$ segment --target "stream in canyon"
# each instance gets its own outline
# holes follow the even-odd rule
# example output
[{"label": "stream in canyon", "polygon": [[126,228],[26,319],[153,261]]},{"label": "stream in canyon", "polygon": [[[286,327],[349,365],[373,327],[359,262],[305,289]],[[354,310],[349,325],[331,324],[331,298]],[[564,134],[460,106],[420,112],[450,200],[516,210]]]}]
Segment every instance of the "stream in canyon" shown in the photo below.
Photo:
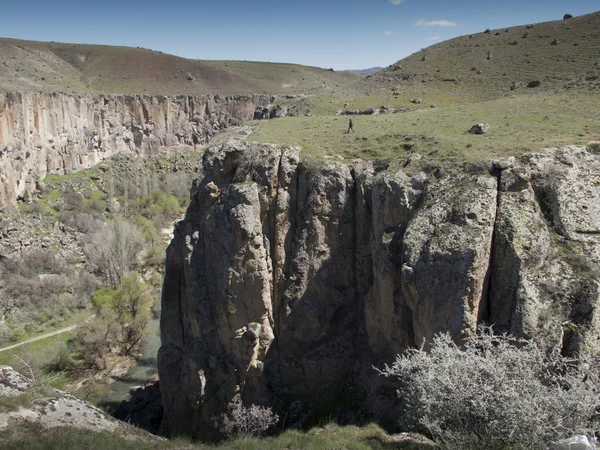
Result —
[{"label": "stream in canyon", "polygon": [[125,377],[118,379],[109,385],[109,391],[106,402],[107,405],[118,405],[124,400],[129,401],[131,398],[131,391],[138,387],[145,387],[149,382],[150,377],[156,374],[158,370],[157,363],[157,353],[160,346],[160,314],[154,314],[150,324],[150,328],[148,334],[140,348],[139,352],[141,356]]}]

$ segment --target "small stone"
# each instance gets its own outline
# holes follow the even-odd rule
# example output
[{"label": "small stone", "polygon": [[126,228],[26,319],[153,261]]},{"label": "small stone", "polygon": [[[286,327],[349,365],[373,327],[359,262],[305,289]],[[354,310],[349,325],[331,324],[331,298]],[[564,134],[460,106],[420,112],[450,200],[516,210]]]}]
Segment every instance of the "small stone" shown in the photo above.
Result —
[{"label": "small stone", "polygon": [[492,168],[498,171],[502,171],[511,168],[513,168],[515,164],[515,160],[514,156],[512,156],[507,159],[501,159],[493,160],[492,162]]}]

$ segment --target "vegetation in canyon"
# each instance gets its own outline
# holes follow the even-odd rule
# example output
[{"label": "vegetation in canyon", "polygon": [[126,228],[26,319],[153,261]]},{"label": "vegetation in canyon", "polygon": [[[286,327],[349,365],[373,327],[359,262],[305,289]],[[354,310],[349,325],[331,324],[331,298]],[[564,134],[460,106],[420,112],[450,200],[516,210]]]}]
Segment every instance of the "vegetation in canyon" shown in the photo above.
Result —
[{"label": "vegetation in canyon", "polygon": [[[0,278],[3,288],[0,294],[3,308],[7,313],[0,327],[0,350],[14,344],[58,331],[65,331],[0,353],[0,364],[20,366],[18,358],[22,358],[43,375],[52,377],[52,386],[61,387],[95,371],[109,372],[112,367],[123,364],[123,358],[130,358],[142,339],[158,296],[165,250],[173,222],[180,217],[189,201],[189,188],[192,177],[198,173],[198,155],[193,152],[149,160],[127,156],[116,157],[91,169],[63,175],[47,175],[44,188],[30,203],[21,203],[19,214],[5,212],[0,216],[5,230],[21,226],[25,235],[17,231],[4,237],[5,249],[25,240],[29,243],[20,259],[6,257],[0,261]],[[100,400],[102,394],[89,391],[89,386],[81,394]]]}]

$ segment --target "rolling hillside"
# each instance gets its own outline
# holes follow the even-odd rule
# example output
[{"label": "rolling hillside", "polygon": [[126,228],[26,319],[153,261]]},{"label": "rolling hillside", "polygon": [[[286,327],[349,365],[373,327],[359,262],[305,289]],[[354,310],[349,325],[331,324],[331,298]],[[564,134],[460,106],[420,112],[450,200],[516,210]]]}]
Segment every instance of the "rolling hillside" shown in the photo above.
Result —
[{"label": "rolling hillside", "polygon": [[462,36],[436,44],[397,62],[366,80],[365,85],[374,88],[394,89],[399,91],[463,93],[468,96],[478,99],[494,98],[511,93],[531,92],[533,88],[526,88],[530,82],[536,80],[540,82],[536,89],[563,87],[597,88],[597,84],[584,82],[593,75],[586,75],[600,60],[600,11],[574,18],[535,24],[525,24],[505,29],[485,30],[485,22],[482,20],[482,31],[477,34]]},{"label": "rolling hillside", "polygon": [[3,38],[0,42],[0,89],[11,91],[62,92],[69,93],[154,94],[230,94],[263,93],[274,94],[331,93],[360,78],[358,75],[293,64],[237,61],[204,61],[187,59],[146,49],[126,47],[27,41]]}]

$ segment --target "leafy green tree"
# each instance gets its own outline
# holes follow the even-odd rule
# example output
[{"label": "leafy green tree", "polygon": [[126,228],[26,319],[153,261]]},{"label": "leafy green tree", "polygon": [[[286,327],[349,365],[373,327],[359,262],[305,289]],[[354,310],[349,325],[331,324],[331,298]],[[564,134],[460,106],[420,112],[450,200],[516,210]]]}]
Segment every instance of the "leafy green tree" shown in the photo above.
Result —
[{"label": "leafy green tree", "polygon": [[152,308],[154,301],[147,285],[137,273],[133,272],[121,278],[121,283],[115,288],[108,287],[97,290],[92,299],[95,313],[94,319],[82,327],[78,341],[85,347],[89,357],[96,358],[101,357],[110,352],[114,352],[124,355],[129,355],[143,337],[151,318]]}]

